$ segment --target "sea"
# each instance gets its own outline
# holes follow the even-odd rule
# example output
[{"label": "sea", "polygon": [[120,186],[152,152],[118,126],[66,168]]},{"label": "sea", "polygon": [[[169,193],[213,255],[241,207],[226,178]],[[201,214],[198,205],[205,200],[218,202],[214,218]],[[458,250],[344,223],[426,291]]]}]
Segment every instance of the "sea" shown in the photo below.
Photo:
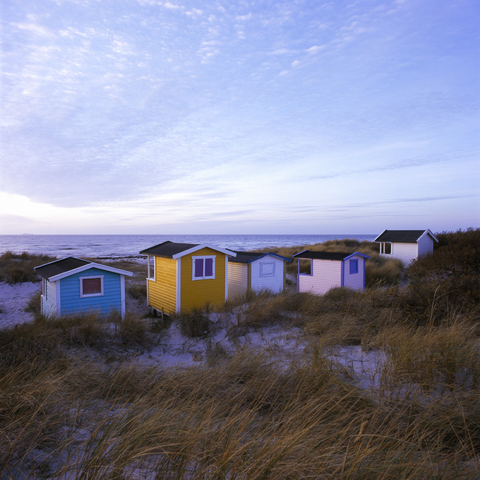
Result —
[{"label": "sea", "polygon": [[60,258],[68,256],[98,258],[133,258],[140,257],[139,251],[167,241],[196,244],[206,244],[238,251],[249,251],[271,247],[286,247],[312,245],[330,240],[351,239],[373,241],[377,235],[373,234],[319,235],[176,235],[37,235],[26,234],[22,235],[0,235],[0,254],[10,251],[14,253],[28,252],[34,254],[44,254]]}]

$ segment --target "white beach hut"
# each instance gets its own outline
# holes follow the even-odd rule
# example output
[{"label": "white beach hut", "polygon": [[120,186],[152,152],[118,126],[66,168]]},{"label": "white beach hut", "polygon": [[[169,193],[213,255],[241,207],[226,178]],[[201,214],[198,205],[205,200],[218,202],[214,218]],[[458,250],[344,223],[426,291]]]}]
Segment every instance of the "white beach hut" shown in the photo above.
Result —
[{"label": "white beach hut", "polygon": [[393,258],[397,258],[407,265],[414,259],[426,254],[433,252],[434,242],[439,242],[431,231],[427,230],[384,230],[380,235],[376,237],[374,241],[380,244],[380,255]]}]

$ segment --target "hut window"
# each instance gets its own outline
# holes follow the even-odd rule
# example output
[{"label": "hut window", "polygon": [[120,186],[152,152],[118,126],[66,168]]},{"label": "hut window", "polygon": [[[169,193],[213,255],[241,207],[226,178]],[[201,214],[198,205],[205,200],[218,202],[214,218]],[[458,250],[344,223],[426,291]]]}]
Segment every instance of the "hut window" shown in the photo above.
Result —
[{"label": "hut window", "polygon": [[350,274],[358,274],[358,259],[351,259],[350,262]]},{"label": "hut window", "polygon": [[101,296],[104,294],[103,288],[103,276],[90,276],[88,277],[80,277],[80,297]]},{"label": "hut window", "polygon": [[275,263],[273,262],[264,262],[266,263],[261,262],[260,265],[260,277],[270,277],[275,275]]},{"label": "hut window", "polygon": [[192,256],[192,269],[193,267],[192,276],[192,280],[211,279],[215,279],[215,256]]},{"label": "hut window", "polygon": [[156,275],[155,262],[156,264],[155,256],[148,256],[148,278],[154,281],[156,281]]},{"label": "hut window", "polygon": [[380,244],[380,253],[383,254],[392,254],[392,246],[390,242],[383,242],[381,243]]}]

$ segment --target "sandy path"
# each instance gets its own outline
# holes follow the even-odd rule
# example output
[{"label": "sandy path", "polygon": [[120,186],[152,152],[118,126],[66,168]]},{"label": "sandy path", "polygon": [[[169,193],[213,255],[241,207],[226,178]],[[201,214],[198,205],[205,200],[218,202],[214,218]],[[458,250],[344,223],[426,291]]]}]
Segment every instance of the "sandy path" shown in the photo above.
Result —
[{"label": "sandy path", "polygon": [[16,284],[11,285],[0,281],[0,329],[14,326],[16,324],[33,321],[33,314],[24,310],[32,296],[41,289],[41,284],[29,282]]}]

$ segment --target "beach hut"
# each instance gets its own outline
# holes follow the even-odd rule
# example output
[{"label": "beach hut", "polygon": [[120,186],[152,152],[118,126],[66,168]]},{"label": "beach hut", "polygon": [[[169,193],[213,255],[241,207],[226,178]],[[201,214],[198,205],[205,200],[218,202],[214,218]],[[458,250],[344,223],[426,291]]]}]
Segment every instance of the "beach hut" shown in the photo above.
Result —
[{"label": "beach hut", "polygon": [[131,272],[73,257],[67,257],[34,268],[42,277],[41,311],[44,316],[57,316],[71,314],[85,313],[93,310],[106,316],[116,309],[124,319],[125,313],[125,277],[134,275]]},{"label": "beach hut", "polygon": [[140,254],[148,256],[147,272],[147,301],[149,306],[157,311],[169,314],[181,311],[188,311],[195,307],[201,307],[208,302],[212,305],[219,305],[224,303],[228,295],[228,255],[236,256],[234,252],[209,245],[178,243],[167,241],[158,245],[142,250]]},{"label": "beach hut", "polygon": [[376,237],[374,241],[380,244],[380,255],[386,257],[397,258],[407,265],[414,259],[426,254],[433,252],[434,242],[439,242],[431,231],[427,230],[384,230],[380,235]]},{"label": "beach hut", "polygon": [[[345,287],[356,290],[364,290],[365,286],[365,263],[369,256],[358,252],[352,254],[348,253],[334,252],[316,252],[306,250],[292,256],[298,259],[297,292],[308,292],[319,295],[322,295],[331,289],[337,287]],[[310,267],[308,273],[300,273],[300,259],[306,259],[310,260]]]},{"label": "beach hut", "polygon": [[264,290],[269,290],[275,293],[280,293],[286,288],[286,263],[292,260],[273,253],[258,253],[237,251],[235,257],[229,257],[228,278],[228,297],[231,298],[245,294],[247,290],[257,291]]}]

